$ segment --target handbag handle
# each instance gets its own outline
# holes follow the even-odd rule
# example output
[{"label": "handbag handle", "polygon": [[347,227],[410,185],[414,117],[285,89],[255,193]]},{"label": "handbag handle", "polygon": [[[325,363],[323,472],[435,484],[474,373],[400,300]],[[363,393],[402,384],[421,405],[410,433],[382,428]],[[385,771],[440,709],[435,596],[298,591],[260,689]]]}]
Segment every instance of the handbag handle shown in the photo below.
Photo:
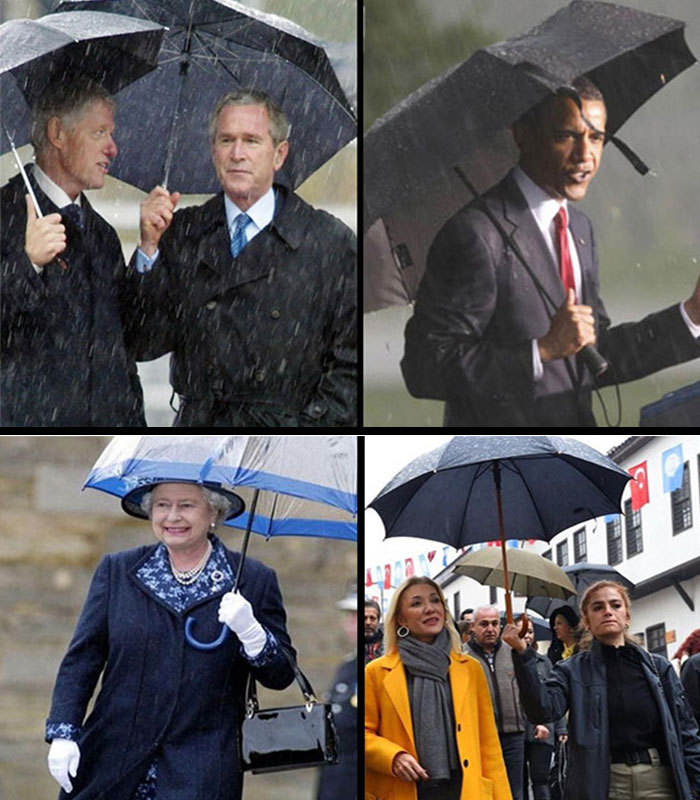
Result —
[{"label": "handbag handle", "polygon": [[[278,645],[292,667],[298,684],[305,699],[307,712],[311,712],[314,704],[318,702],[313,689],[308,679],[298,665],[295,658],[282,646]],[[246,693],[246,717],[250,718],[259,711],[259,707],[257,695],[256,684],[252,671],[249,671],[247,680]]]}]

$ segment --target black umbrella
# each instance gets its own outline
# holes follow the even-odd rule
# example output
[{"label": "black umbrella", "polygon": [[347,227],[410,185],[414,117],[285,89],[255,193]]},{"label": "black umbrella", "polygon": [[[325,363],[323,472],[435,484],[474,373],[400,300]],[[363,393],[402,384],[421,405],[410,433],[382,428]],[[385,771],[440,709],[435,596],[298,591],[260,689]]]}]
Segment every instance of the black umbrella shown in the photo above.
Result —
[{"label": "black umbrella", "polygon": [[[477,193],[492,186],[516,163],[518,154],[509,129],[513,122],[538,103],[584,74],[594,81],[605,97],[608,113],[608,134],[614,134],[645,101],[696,60],[685,43],[683,22],[622,6],[593,0],[574,0],[541,24],[517,37],[486,47],[414,92],[375,123],[364,137],[365,174],[364,213],[365,236],[364,311],[413,302],[424,270],[428,247],[444,222]],[[623,144],[615,140],[641,171],[646,168]]]},{"label": "black umbrella", "polygon": [[[124,16],[92,11],[86,14],[69,13],[59,16],[49,15],[36,20],[24,19],[11,20],[0,25],[0,96],[2,100],[2,128],[0,132],[0,152],[4,153],[31,140],[31,109],[50,83],[56,80],[70,82],[82,76],[98,81],[113,94],[155,68],[164,30],[157,24]],[[30,194],[34,195],[15,150],[15,155]],[[39,217],[41,212],[34,198]]]},{"label": "black umbrella", "polygon": [[287,19],[258,11],[231,0],[62,0],[56,9],[100,9],[143,17],[168,27],[157,70],[122,93],[115,122],[120,131],[119,152],[110,170],[113,175],[148,192],[159,182],[185,193],[214,193],[220,188],[211,160],[211,148],[208,136],[208,118],[218,99],[225,93],[241,87],[264,90],[284,109],[291,126],[289,155],[275,179],[296,187],[357,135],[355,114],[341,87],[321,42]]},{"label": "black umbrella", "polygon": [[534,611],[543,617],[548,619],[555,610],[563,605],[568,605],[580,615],[579,602],[582,595],[588,587],[600,580],[610,580],[621,584],[629,591],[633,590],[634,584],[613,567],[606,564],[592,564],[585,562],[581,562],[562,568],[578,593],[564,601],[545,596],[529,597],[526,604],[526,608]]},{"label": "black umbrella", "polygon": [[513,621],[505,543],[506,538],[549,540],[560,531],[591,518],[620,511],[621,495],[631,476],[607,457],[578,441],[554,436],[457,436],[444,445],[416,459],[399,472],[368,506],[378,512],[384,524],[386,537],[411,536],[439,541],[456,548],[497,539],[501,541],[508,622]]}]

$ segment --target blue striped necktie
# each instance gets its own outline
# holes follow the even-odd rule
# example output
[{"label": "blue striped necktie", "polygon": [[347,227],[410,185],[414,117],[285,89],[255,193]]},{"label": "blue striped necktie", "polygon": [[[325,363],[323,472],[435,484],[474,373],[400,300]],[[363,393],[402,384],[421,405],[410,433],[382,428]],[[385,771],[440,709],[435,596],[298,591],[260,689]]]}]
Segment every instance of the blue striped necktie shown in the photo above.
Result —
[{"label": "blue striped necktie", "polygon": [[245,229],[252,219],[246,214],[240,214],[234,222],[231,241],[231,253],[235,259],[246,245],[247,241],[245,234]]}]

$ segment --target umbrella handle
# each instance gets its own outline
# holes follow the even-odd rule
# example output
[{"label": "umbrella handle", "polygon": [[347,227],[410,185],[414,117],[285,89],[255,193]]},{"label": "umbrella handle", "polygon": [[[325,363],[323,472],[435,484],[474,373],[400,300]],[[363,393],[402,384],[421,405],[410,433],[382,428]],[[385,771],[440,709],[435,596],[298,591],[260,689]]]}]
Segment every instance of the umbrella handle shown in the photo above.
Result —
[{"label": "umbrella handle", "polygon": [[196,649],[204,651],[212,650],[217,648],[223,644],[229,634],[229,629],[227,625],[222,625],[221,633],[217,639],[208,643],[202,642],[193,637],[192,629],[196,620],[191,616],[186,619],[185,626],[185,639],[190,646]]},{"label": "umbrella handle", "polygon": [[520,629],[518,633],[519,638],[524,638],[528,630],[529,624],[529,619],[526,613],[524,611],[521,617],[521,625]]}]

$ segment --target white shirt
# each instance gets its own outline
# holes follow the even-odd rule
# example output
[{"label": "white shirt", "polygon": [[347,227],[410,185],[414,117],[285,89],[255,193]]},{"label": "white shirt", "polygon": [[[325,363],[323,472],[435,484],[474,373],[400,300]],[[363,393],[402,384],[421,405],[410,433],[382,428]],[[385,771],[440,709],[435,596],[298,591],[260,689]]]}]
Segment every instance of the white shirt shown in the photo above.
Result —
[{"label": "white shirt", "polygon": [[[520,167],[516,166],[513,171],[513,176],[528,205],[530,211],[543,236],[553,260],[554,268],[559,275],[559,258],[554,219],[562,205],[567,209],[567,220],[569,216],[567,200],[559,201],[553,198],[534,182]],[[577,249],[570,228],[567,227],[569,247],[573,268],[577,302],[581,303],[582,272]],[[532,344],[533,372],[534,380],[537,381],[543,377],[543,365],[540,357],[537,339],[533,339]],[[691,321],[681,301],[680,312],[692,336],[696,338],[700,337],[700,326]]]},{"label": "white shirt", "polygon": [[[247,244],[273,220],[275,208],[275,197],[274,190],[272,187],[245,212],[243,212],[232,202],[228,196],[224,194],[225,210],[230,239],[236,219],[241,213],[246,213],[251,220],[244,229]],[[159,254],[159,248],[150,258],[138,247],[136,262],[136,271],[140,273],[150,272]]]}]

